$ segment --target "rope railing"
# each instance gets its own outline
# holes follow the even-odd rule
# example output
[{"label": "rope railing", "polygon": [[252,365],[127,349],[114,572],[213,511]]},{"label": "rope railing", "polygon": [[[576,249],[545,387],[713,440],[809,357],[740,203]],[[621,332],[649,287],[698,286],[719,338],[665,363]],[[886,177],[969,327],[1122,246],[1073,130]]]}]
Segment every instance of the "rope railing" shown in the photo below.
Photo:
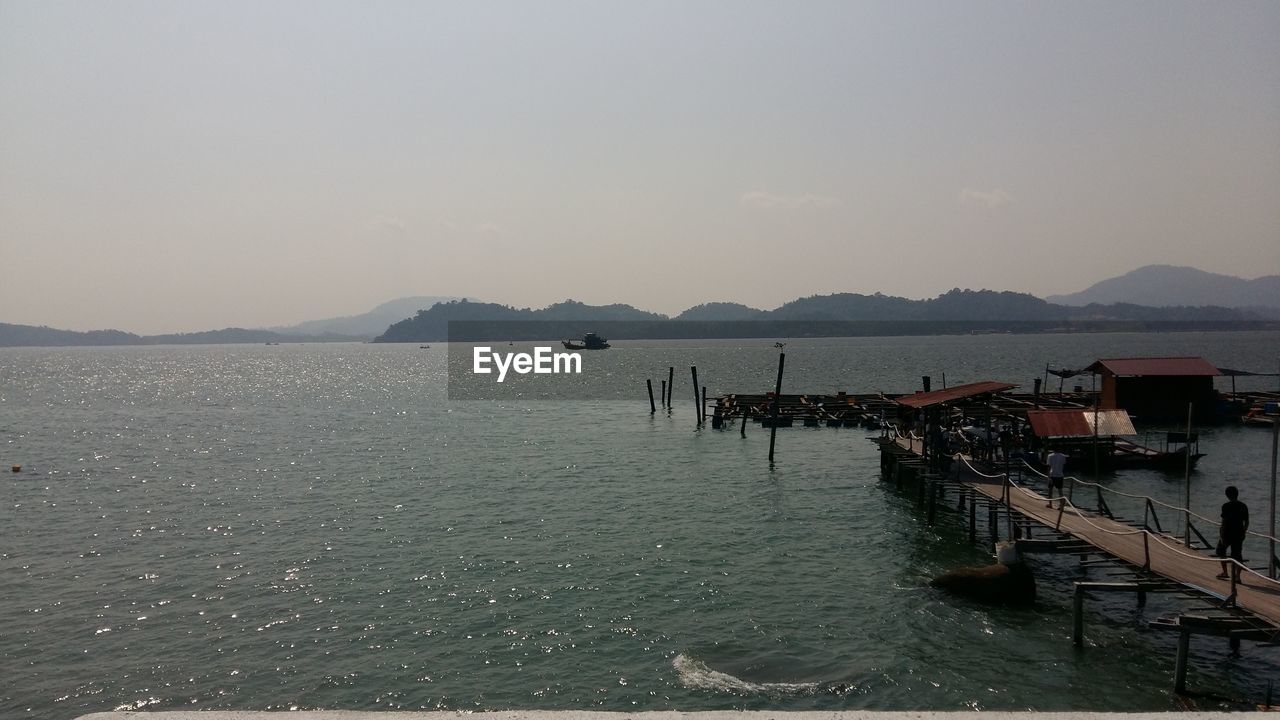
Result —
[{"label": "rope railing", "polygon": [[892,436],[892,439],[903,439],[907,441],[909,450],[915,452],[916,443],[920,443],[923,450],[923,439],[915,435],[914,431],[909,430],[904,434],[896,423],[886,423],[884,427],[884,432],[883,437],[888,437]]},{"label": "rope railing", "polygon": [[[1143,535],[1144,553],[1144,568],[1150,570],[1151,560],[1149,541],[1153,539],[1168,551],[1195,561],[1229,564],[1276,587],[1280,587],[1280,580],[1273,579],[1233,558],[1212,557],[1189,551],[1180,544],[1170,544],[1177,541],[1163,534],[1153,532],[1144,528],[1137,528],[1130,530],[1118,530],[1101,526],[1096,523],[1090,518],[1089,511],[1076,505],[1064,495],[1054,499],[1049,499],[1050,505],[1056,500],[1059,506],[1059,527],[1066,507],[1070,506],[1075,516],[1099,532],[1114,536],[1124,536]],[[1047,498],[1014,481],[1006,474],[988,475],[976,469],[966,457],[958,456],[973,474],[990,479],[1001,479],[1007,487],[1015,489],[1038,502]],[[1229,574],[1231,582],[1231,594],[1228,599],[1233,601],[1236,595],[1237,573],[1233,572]]]},{"label": "rope railing", "polygon": [[[1128,493],[1113,489],[1092,481],[1087,481],[1074,476],[1067,476],[1069,480],[1076,484],[1093,487],[1099,490],[1127,498],[1146,501],[1152,504],[1157,505],[1181,514],[1187,514],[1209,525],[1216,525],[1218,521],[1202,515],[1183,507],[1173,505],[1149,496]],[[1264,533],[1248,530],[1246,534],[1262,539],[1280,542],[1280,539]],[[1047,480],[1048,476],[1032,466],[1024,458],[1020,460],[1027,470]]]}]

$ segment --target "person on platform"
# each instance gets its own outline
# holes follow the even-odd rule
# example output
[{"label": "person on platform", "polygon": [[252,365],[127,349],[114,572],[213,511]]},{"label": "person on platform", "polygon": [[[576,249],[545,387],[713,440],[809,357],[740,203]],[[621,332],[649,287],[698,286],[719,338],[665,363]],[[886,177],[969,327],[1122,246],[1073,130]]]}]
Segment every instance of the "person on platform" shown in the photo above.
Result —
[{"label": "person on platform", "polygon": [[1052,507],[1052,501],[1055,488],[1060,498],[1065,498],[1063,488],[1067,456],[1058,449],[1054,448],[1047,459],[1049,474],[1048,502],[1046,507]]},{"label": "person on platform", "polygon": [[[1222,558],[1228,558],[1227,550],[1231,550],[1229,557],[1238,562],[1243,562],[1242,545],[1247,533],[1249,522],[1248,508],[1246,504],[1238,500],[1238,488],[1229,485],[1225,491],[1228,502],[1222,504],[1220,532],[1216,555]],[[1227,580],[1229,564],[1236,583],[1240,581],[1240,565],[1223,561],[1222,572],[1216,577]]]}]

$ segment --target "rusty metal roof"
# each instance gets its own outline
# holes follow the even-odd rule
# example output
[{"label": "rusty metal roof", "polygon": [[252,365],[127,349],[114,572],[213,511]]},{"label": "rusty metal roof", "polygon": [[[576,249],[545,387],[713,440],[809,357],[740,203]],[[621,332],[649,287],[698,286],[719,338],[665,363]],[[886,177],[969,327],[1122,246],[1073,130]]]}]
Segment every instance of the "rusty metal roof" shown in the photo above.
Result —
[{"label": "rusty metal roof", "polygon": [[1125,410],[1071,410],[1027,410],[1027,418],[1036,437],[1090,437],[1094,435],[1094,422],[1096,416],[1098,436],[1135,435],[1138,434]]},{"label": "rusty metal roof", "polygon": [[1099,359],[1087,368],[1088,371],[1120,376],[1217,376],[1221,374],[1219,370],[1205,359],[1198,357],[1164,357],[1162,358],[1129,358]]},{"label": "rusty metal roof", "polygon": [[1005,391],[1017,387],[1017,385],[994,381],[983,381],[930,392],[924,392],[898,398],[897,402],[902,405],[918,409],[947,403],[989,393]]}]

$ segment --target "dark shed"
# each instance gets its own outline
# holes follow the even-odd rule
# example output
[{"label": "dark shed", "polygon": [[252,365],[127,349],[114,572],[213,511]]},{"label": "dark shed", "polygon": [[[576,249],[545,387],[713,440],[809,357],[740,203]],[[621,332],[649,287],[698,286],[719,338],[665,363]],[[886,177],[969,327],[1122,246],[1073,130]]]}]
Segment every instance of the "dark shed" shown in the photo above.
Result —
[{"label": "dark shed", "polygon": [[1167,357],[1163,358],[1133,358],[1099,359],[1085,370],[1101,375],[1100,409],[1123,409],[1140,418],[1150,420],[1185,420],[1189,403],[1193,405],[1196,422],[1204,422],[1212,419],[1216,410],[1217,396],[1212,379],[1222,373],[1213,365],[1200,357]]}]

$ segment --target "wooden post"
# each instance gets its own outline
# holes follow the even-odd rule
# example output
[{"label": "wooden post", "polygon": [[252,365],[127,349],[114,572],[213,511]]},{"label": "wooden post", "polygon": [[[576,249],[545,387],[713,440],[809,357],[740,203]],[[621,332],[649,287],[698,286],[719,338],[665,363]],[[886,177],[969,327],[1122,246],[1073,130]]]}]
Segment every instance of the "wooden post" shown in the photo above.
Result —
[{"label": "wooden post", "polygon": [[668,407],[667,400],[667,380],[661,380],[661,402],[664,407]]},{"label": "wooden post", "polygon": [[[741,421],[740,437],[745,438],[746,434],[746,428],[748,421],[748,407],[742,404],[741,409],[740,423]],[[884,459],[884,454],[882,451],[882,466]]]},{"label": "wooden post", "polygon": [[1007,535],[1011,540],[1014,539],[1014,519],[1012,509],[1011,489],[1010,480],[1007,468],[1003,481],[1003,503],[1006,507]]},{"label": "wooden post", "polygon": [[977,500],[973,490],[971,489],[968,507],[969,521],[969,540],[971,544],[975,544],[977,536],[976,529],[976,510]]},{"label": "wooden post", "polygon": [[706,386],[702,386],[701,391],[701,397],[700,412],[702,416],[705,422],[706,417],[707,395],[707,390]]},{"label": "wooden post", "polygon": [[1272,579],[1276,578],[1277,571],[1275,542],[1276,532],[1276,507],[1277,485],[1277,456],[1280,445],[1280,417],[1275,417],[1272,424],[1273,432],[1271,467],[1270,517],[1269,561],[1269,575]]},{"label": "wooden post", "polygon": [[785,353],[779,353],[779,361],[772,415],[772,424],[770,437],[769,456],[768,458],[770,463],[774,462],[776,436],[781,397],[783,373],[785,361]]},{"label": "wooden post", "polygon": [[1190,638],[1191,634],[1189,630],[1184,629],[1180,631],[1177,646],[1177,651],[1175,669],[1175,692],[1181,694],[1186,692],[1186,678],[1188,666],[1189,646]]},{"label": "wooden post", "polygon": [[1184,543],[1187,547],[1191,547],[1191,525],[1190,512],[1191,496],[1190,481],[1191,459],[1191,448],[1190,439],[1193,407],[1193,403],[1188,403],[1187,430],[1184,438],[1185,464],[1184,505],[1184,517],[1185,521],[1184,536]]},{"label": "wooden post", "polygon": [[674,385],[674,367],[669,365],[669,371],[667,383],[667,401],[666,403],[669,410],[672,406],[672,402]]},{"label": "wooden post", "polygon": [[653,390],[652,383],[651,379],[646,379],[647,390],[648,392],[648,397],[651,407],[651,414],[656,413],[656,407],[655,403]]},{"label": "wooden post", "polygon": [[934,525],[936,516],[936,502],[938,485],[931,481],[926,481],[928,484],[929,501],[928,508],[928,519],[927,524],[930,526]]},{"label": "wooden post", "polygon": [[1100,463],[1098,442],[1099,438],[1099,430],[1098,426],[1099,412],[1099,393],[1094,393],[1094,408],[1092,446],[1094,473],[1093,481],[1100,483]]},{"label": "wooden post", "polygon": [[695,419],[696,425],[700,426],[703,420],[701,408],[699,406],[699,401],[700,397],[696,366],[691,366],[692,379],[695,398]]},{"label": "wooden post", "polygon": [[1085,587],[1079,583],[1075,583],[1074,589],[1073,606],[1073,644],[1077,647],[1083,647],[1083,613],[1085,594]]}]

